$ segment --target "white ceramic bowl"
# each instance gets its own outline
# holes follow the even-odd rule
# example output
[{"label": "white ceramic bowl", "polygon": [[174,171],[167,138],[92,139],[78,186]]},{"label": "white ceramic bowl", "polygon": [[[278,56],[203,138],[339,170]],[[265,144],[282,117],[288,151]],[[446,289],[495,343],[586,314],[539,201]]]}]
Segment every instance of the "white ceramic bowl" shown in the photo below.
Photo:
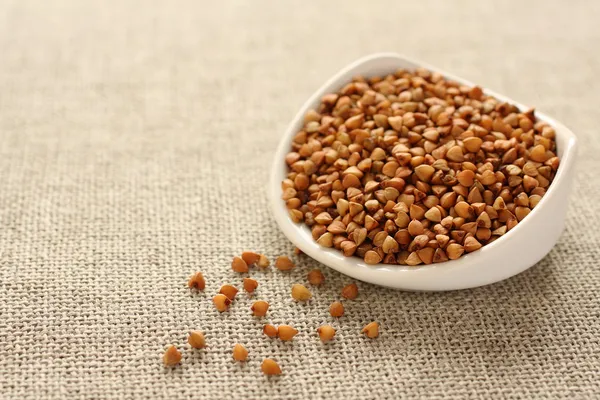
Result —
[{"label": "white ceramic bowl", "polygon": [[[304,115],[308,109],[317,107],[323,94],[337,91],[357,75],[369,76],[390,74],[399,68],[412,69],[422,67],[438,72],[450,79],[473,87],[470,82],[446,73],[434,67],[392,53],[379,53],[362,58],[344,68],[321,87],[307,100],[289,125],[281,140],[273,163],[269,190],[272,212],[281,229],[291,242],[312,258],[344,274],[363,281],[383,286],[407,290],[438,291],[470,288],[497,282],[524,271],[542,259],[554,246],[563,230],[568,198],[574,177],[574,167],[578,140],[569,129],[541,113],[536,112],[536,117],[551,124],[555,128],[558,154],[561,162],[554,180],[543,198],[527,217],[508,233],[481,249],[455,260],[435,264],[412,267],[396,265],[368,265],[359,257],[344,257],[339,250],[321,247],[313,240],[310,229],[302,223],[296,224],[289,218],[285,203],[281,198],[281,183],[285,178],[287,169],[284,157],[290,149],[293,136],[302,128]],[[485,93],[516,105],[523,110],[527,109],[515,101],[486,89]]]}]

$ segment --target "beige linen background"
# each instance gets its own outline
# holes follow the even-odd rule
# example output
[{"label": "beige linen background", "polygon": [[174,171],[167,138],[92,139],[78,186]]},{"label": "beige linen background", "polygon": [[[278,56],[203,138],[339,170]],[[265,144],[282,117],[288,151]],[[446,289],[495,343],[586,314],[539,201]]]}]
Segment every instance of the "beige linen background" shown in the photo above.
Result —
[{"label": "beige linen background", "polygon": [[[3,1],[0,5],[0,399],[143,399],[232,398],[263,399],[354,398],[389,399],[598,398],[600,394],[600,233],[599,179],[600,7],[599,1],[261,1]],[[488,287],[449,293],[405,293],[360,283],[360,298],[347,304],[347,315],[333,324],[339,329],[335,341],[323,347],[314,336],[316,327],[330,321],[327,308],[350,279],[304,257],[294,257],[300,267],[290,273],[252,272],[260,284],[256,297],[272,302],[269,322],[294,324],[301,332],[292,344],[269,340],[261,334],[262,323],[249,315],[250,300],[243,294],[228,313],[218,314],[209,301],[222,283],[242,280],[229,269],[230,258],[244,249],[264,250],[270,257],[293,252],[269,214],[265,188],[274,149],[289,120],[311,92],[346,63],[375,51],[395,51],[416,57],[545,111],[573,129],[581,140],[580,162],[566,229],[554,251],[526,273]],[[328,280],[307,306],[292,303],[288,288],[312,267],[322,267]],[[164,370],[160,355],[170,342],[185,348],[181,367]],[[189,329],[205,330],[209,347],[203,352],[191,352],[184,343]],[[265,379],[258,368],[263,357],[277,358],[285,372],[279,379]],[[185,286],[188,275],[202,269],[209,283],[204,294],[191,294]],[[361,325],[372,320],[382,322],[381,338],[369,341],[358,334]],[[250,350],[250,361],[241,367],[231,361],[231,347],[238,341]]]}]

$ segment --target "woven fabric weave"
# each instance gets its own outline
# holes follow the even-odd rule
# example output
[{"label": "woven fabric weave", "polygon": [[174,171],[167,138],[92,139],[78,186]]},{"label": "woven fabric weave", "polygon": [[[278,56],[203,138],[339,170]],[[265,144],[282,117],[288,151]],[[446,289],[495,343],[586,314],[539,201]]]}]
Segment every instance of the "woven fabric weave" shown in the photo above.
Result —
[{"label": "woven fabric weave", "polygon": [[[186,399],[190,398],[301,399],[336,398],[393,399],[439,398],[460,399],[590,399],[600,397],[600,232],[599,122],[600,3],[595,1],[357,1],[296,2],[288,1],[46,1],[6,0],[0,6],[0,399]],[[266,188],[273,153],[284,129],[304,100],[337,70],[358,57],[378,51],[399,51],[534,106],[568,125],[581,139],[580,161],[565,232],[552,252],[529,271],[491,286],[449,293],[408,293],[359,283],[359,298],[346,302],[346,315],[333,323],[327,309],[350,279],[294,252],[269,213]],[[272,259],[281,254],[292,255],[299,267],[289,273],[252,271],[260,285],[255,297],[272,303],[266,322],[294,325],[301,333],[287,344],[262,335],[262,322],[249,315],[250,300],[242,291],[229,312],[217,314],[210,299],[223,283],[241,284],[241,277],[230,270],[230,259],[246,248],[264,252]],[[289,294],[291,283],[304,282],[308,269],[320,266],[328,279],[307,305],[294,304]],[[164,369],[160,356],[170,343],[179,346],[184,355],[180,368]],[[263,357],[276,358],[285,372],[280,378],[266,379],[259,370]],[[192,352],[185,340],[190,329],[204,330],[209,347]],[[206,292],[194,295],[186,287],[187,277],[201,269],[207,280]],[[318,325],[330,322],[339,330],[333,342],[322,346],[315,333]],[[380,338],[370,341],[359,334],[361,327],[374,319],[382,323]],[[234,364],[230,352],[236,342],[246,345],[251,357],[246,365]]]}]

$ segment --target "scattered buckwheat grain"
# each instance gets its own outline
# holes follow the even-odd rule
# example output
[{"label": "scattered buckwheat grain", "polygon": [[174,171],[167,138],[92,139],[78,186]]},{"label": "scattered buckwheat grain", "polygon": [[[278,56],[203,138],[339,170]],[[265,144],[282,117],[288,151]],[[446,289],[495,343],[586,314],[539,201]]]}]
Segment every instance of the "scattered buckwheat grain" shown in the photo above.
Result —
[{"label": "scattered buckwheat grain", "polygon": [[222,312],[227,311],[231,303],[231,301],[226,295],[222,294],[218,294],[213,297],[213,302],[215,306],[215,308],[220,312]]},{"label": "scattered buckwheat grain", "polygon": [[248,293],[253,293],[256,289],[258,286],[258,282],[255,280],[251,278],[244,278],[243,283],[244,290]]},{"label": "scattered buckwheat grain", "polygon": [[293,339],[294,337],[298,332],[299,331],[290,326],[286,325],[280,325],[278,328],[278,335],[281,340],[285,341],[289,341]]},{"label": "scattered buckwheat grain", "polygon": [[322,342],[325,343],[333,339],[334,336],[336,332],[334,328],[332,326],[328,325],[323,325],[317,329],[317,332]]},{"label": "scattered buckwheat grain", "polygon": [[358,289],[357,284],[353,283],[348,285],[343,288],[341,293],[342,297],[346,298],[347,299],[354,300],[358,295]]},{"label": "scattered buckwheat grain", "polygon": [[265,268],[269,267],[270,263],[269,259],[264,255],[261,254],[257,263],[258,267],[263,268]]},{"label": "scattered buckwheat grain", "polygon": [[343,316],[344,312],[344,307],[342,303],[337,301],[331,304],[329,309],[331,317],[339,317]]},{"label": "scattered buckwheat grain", "polygon": [[257,253],[250,251],[244,251],[241,256],[243,260],[248,266],[256,264],[259,262],[261,255]]},{"label": "scattered buckwheat grain", "polygon": [[315,286],[319,286],[320,285],[324,282],[325,278],[325,277],[322,272],[318,269],[313,269],[308,273],[307,278],[310,284]]},{"label": "scattered buckwheat grain", "polygon": [[363,333],[368,337],[371,338],[375,338],[379,336],[379,324],[376,322],[372,322],[368,324],[360,331]]},{"label": "scattered buckwheat grain", "polygon": [[286,256],[281,256],[276,259],[275,266],[278,270],[285,271],[293,269],[295,266],[293,262]]},{"label": "scattered buckwheat grain", "polygon": [[248,264],[241,258],[237,256],[233,258],[231,266],[232,266],[233,271],[240,273],[243,273],[248,272],[249,268],[248,269]]},{"label": "scattered buckwheat grain", "polygon": [[235,297],[239,290],[235,287],[231,285],[223,285],[220,290],[219,293],[225,295],[229,300],[234,301]]},{"label": "scattered buckwheat grain", "polygon": [[261,368],[262,372],[266,375],[279,375],[283,372],[282,371],[279,365],[274,360],[270,359],[264,359],[261,365]]},{"label": "scattered buckwheat grain", "polygon": [[240,344],[236,344],[233,349],[233,356],[234,360],[242,362],[247,360],[248,355],[248,351],[244,346]]},{"label": "scattered buckwheat grain", "polygon": [[190,278],[188,282],[188,287],[190,288],[194,288],[198,290],[204,290],[205,288],[205,280],[202,273],[201,272],[197,272],[191,277]]},{"label": "scattered buckwheat grain", "polygon": [[311,292],[304,285],[298,284],[293,284],[291,290],[291,297],[298,301],[305,301],[309,300],[312,296]]},{"label": "scattered buckwheat grain", "polygon": [[175,366],[181,361],[182,357],[181,353],[179,352],[175,346],[170,346],[165,352],[163,356],[163,362],[165,366]]},{"label": "scattered buckwheat grain", "polygon": [[260,300],[255,302],[254,302],[252,306],[251,307],[251,312],[252,310],[254,316],[261,317],[265,316],[269,307],[269,303],[265,301]]},{"label": "scattered buckwheat grain", "polygon": [[272,338],[277,337],[278,333],[278,328],[270,324],[266,324],[268,325],[264,325],[263,329],[263,333],[269,337]]},{"label": "scattered buckwheat grain", "polygon": [[205,347],[206,346],[204,334],[202,332],[198,331],[191,331],[188,337],[188,342],[193,348],[200,349]]}]

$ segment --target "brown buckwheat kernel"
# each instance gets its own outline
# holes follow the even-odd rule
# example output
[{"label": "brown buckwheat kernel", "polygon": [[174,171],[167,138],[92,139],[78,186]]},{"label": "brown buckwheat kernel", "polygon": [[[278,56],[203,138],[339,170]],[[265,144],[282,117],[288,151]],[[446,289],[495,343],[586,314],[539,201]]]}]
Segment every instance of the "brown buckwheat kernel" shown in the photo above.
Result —
[{"label": "brown buckwheat kernel", "polygon": [[328,325],[323,325],[317,329],[317,332],[322,342],[325,343],[333,339],[334,336],[336,332],[334,328],[332,326]]},{"label": "brown buckwheat kernel", "polygon": [[281,256],[276,259],[275,266],[278,270],[285,271],[293,269],[295,266],[293,262],[286,256]]},{"label": "brown buckwheat kernel", "polygon": [[231,285],[223,285],[220,290],[219,293],[225,295],[228,299],[232,301],[234,300],[237,293],[238,293],[238,289],[235,287]]},{"label": "brown buckwheat kernel", "polygon": [[233,258],[231,266],[232,266],[233,271],[240,273],[243,273],[248,272],[249,268],[248,269],[248,264],[241,258],[237,256]]},{"label": "brown buckwheat kernel", "polygon": [[376,322],[372,322],[368,324],[362,329],[361,333],[364,333],[367,337],[371,338],[375,338],[378,337],[379,333],[379,324]]},{"label": "brown buckwheat kernel", "polygon": [[329,309],[331,317],[341,317],[344,313],[344,307],[342,303],[336,301],[330,305],[330,309]]},{"label": "brown buckwheat kernel", "polygon": [[304,286],[300,284],[293,284],[291,290],[291,297],[298,301],[305,301],[309,300],[312,296],[311,292]]},{"label": "brown buckwheat kernel", "polygon": [[279,365],[274,360],[270,359],[264,359],[261,365],[261,368],[262,372],[266,375],[279,375],[283,372],[282,371]]},{"label": "brown buckwheat kernel", "polygon": [[252,310],[254,316],[261,317],[265,316],[269,307],[269,303],[265,301],[260,300],[255,302],[254,302],[252,306],[251,307],[251,312]]},{"label": "brown buckwheat kernel", "polygon": [[206,346],[204,334],[202,332],[198,331],[191,331],[188,337],[188,342],[193,348],[200,349],[205,347]]},{"label": "brown buckwheat kernel", "polygon": [[290,326],[286,325],[280,325],[278,328],[278,335],[281,340],[285,341],[289,341],[293,339],[294,337],[298,332],[299,331]]},{"label": "brown buckwheat kernel", "polygon": [[248,355],[248,351],[244,346],[240,344],[236,344],[233,349],[233,356],[234,360],[242,362],[247,360]]},{"label": "brown buckwheat kernel", "polygon": [[255,280],[251,278],[244,278],[243,283],[244,290],[248,293],[253,293],[256,289],[258,286],[258,282]]},{"label": "brown buckwheat kernel", "polygon": [[248,266],[258,263],[260,259],[261,255],[257,253],[249,251],[246,251],[242,253],[241,257]]},{"label": "brown buckwheat kernel", "polygon": [[263,327],[263,333],[269,337],[272,338],[277,337],[278,333],[278,328],[270,324],[268,324]]},{"label": "brown buckwheat kernel", "polygon": [[170,346],[165,352],[163,356],[163,362],[165,366],[175,366],[181,361],[182,357],[181,353],[179,352],[175,346]]},{"label": "brown buckwheat kernel", "polygon": [[343,288],[341,293],[342,297],[346,298],[347,299],[353,300],[357,297],[358,293],[358,289],[357,284],[353,283],[348,285]]},{"label": "brown buckwheat kernel", "polygon": [[313,269],[315,270],[312,270],[308,273],[307,278],[310,284],[313,285],[318,286],[322,284],[324,282],[325,278],[322,272],[318,269]]},{"label": "brown buckwheat kernel", "polygon": [[227,311],[231,303],[231,301],[226,295],[222,294],[218,294],[213,297],[213,302],[215,306],[215,308],[220,312],[222,312]]},{"label": "brown buckwheat kernel", "polygon": [[257,263],[258,267],[262,268],[266,268],[270,265],[270,261],[269,260],[266,256],[261,254]]},{"label": "brown buckwheat kernel", "polygon": [[205,288],[205,280],[202,273],[201,272],[197,272],[191,277],[190,278],[188,282],[188,287],[190,288],[194,288],[198,290],[204,290]]}]

